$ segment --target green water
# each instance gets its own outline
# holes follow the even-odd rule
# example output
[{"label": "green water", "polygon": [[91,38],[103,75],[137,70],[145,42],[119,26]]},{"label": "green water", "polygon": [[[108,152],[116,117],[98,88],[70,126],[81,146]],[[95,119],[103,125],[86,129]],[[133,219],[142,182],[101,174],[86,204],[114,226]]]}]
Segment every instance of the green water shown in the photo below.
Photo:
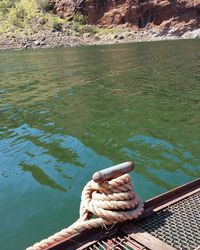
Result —
[{"label": "green water", "polygon": [[132,175],[136,189],[142,198],[146,199],[199,177],[200,173],[200,40],[160,42],[109,46],[100,46],[45,50],[1,52],[0,57],[0,216],[0,250],[22,250],[27,246],[71,224],[78,216],[80,193],[85,184],[96,170],[129,160],[135,161],[137,167]]}]

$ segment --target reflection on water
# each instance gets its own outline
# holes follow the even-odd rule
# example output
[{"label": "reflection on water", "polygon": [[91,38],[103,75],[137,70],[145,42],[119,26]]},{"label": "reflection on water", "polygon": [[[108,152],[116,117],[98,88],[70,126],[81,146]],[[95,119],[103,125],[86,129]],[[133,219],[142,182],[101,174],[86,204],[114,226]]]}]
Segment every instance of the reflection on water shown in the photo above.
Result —
[{"label": "reflection on water", "polygon": [[72,223],[78,216],[80,195],[82,188],[96,170],[105,167],[128,160],[134,160],[137,166],[132,176],[135,182],[135,188],[144,199],[148,198],[181,184],[199,177],[200,169],[200,112],[200,74],[199,67],[200,59],[199,40],[179,41],[146,43],[111,46],[107,46],[13,52],[5,52],[0,55],[0,183],[1,190],[0,203],[1,224],[0,235],[0,244],[4,250],[11,249],[23,249],[37,240],[47,236]]}]

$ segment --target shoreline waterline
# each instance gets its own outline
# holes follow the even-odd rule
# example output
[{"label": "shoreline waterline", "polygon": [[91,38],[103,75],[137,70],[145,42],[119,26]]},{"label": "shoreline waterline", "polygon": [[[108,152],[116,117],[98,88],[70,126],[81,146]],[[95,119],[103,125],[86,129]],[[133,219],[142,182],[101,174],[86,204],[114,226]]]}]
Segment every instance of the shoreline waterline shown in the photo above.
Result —
[{"label": "shoreline waterline", "polygon": [[106,45],[123,44],[130,43],[149,42],[160,41],[183,40],[196,40],[200,39],[200,29],[196,29],[196,36],[192,35],[193,33],[185,36],[171,35],[152,36],[147,34],[138,32],[138,33],[124,31],[124,32],[116,34],[109,33],[106,35],[98,37],[87,33],[80,36],[74,36],[68,35],[64,32],[48,32],[46,35],[44,32],[43,36],[39,34],[24,37],[22,36],[14,36],[14,40],[4,37],[0,37],[0,51],[19,50],[35,49],[52,48],[63,48],[83,46],[94,45]]}]

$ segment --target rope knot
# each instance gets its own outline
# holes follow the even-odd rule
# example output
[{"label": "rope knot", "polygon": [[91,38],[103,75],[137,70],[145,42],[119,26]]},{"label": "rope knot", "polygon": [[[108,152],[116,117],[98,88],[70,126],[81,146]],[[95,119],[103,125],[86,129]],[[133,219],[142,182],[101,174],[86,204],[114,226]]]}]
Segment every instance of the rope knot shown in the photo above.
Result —
[{"label": "rope knot", "polygon": [[[35,244],[31,247],[27,248],[27,250],[46,250],[60,243],[70,237],[74,235],[82,232],[87,229],[95,228],[99,227],[103,225],[111,225],[118,222],[135,219],[142,214],[143,210],[143,203],[139,197],[134,191],[130,176],[127,173],[133,170],[133,163],[129,162],[126,162],[107,169],[101,171],[94,174],[93,180],[89,181],[83,190],[81,198],[80,213],[80,218],[73,224],[69,227],[64,229],[48,238],[41,241]],[[92,218],[94,214],[98,218]]]},{"label": "rope knot", "polygon": [[131,220],[136,218],[143,213],[143,204],[141,200],[134,191],[130,176],[127,174],[123,175],[108,181],[105,181],[101,183],[97,183],[92,180],[87,184],[83,190],[81,199],[80,212],[80,220],[88,220],[94,215],[104,220],[104,224],[110,224],[127,220]]}]

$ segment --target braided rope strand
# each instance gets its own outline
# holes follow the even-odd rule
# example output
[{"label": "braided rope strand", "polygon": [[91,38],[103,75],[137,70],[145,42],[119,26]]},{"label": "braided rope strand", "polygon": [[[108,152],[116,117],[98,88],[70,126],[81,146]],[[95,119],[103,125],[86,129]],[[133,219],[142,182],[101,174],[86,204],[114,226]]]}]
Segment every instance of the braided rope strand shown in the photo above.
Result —
[{"label": "braided rope strand", "polygon": [[[41,241],[26,249],[27,250],[46,250],[66,240],[66,239],[84,231],[85,230],[99,227],[103,225],[111,225],[117,222],[122,222],[128,220],[132,220],[137,218],[142,214],[143,210],[143,203],[137,194],[134,192],[132,183],[129,174],[125,174],[112,180],[101,183],[96,183],[92,180],[87,183],[82,192],[80,208],[80,218],[73,224],[69,227],[64,229],[48,238]],[[92,220],[92,215],[99,217]]]}]

